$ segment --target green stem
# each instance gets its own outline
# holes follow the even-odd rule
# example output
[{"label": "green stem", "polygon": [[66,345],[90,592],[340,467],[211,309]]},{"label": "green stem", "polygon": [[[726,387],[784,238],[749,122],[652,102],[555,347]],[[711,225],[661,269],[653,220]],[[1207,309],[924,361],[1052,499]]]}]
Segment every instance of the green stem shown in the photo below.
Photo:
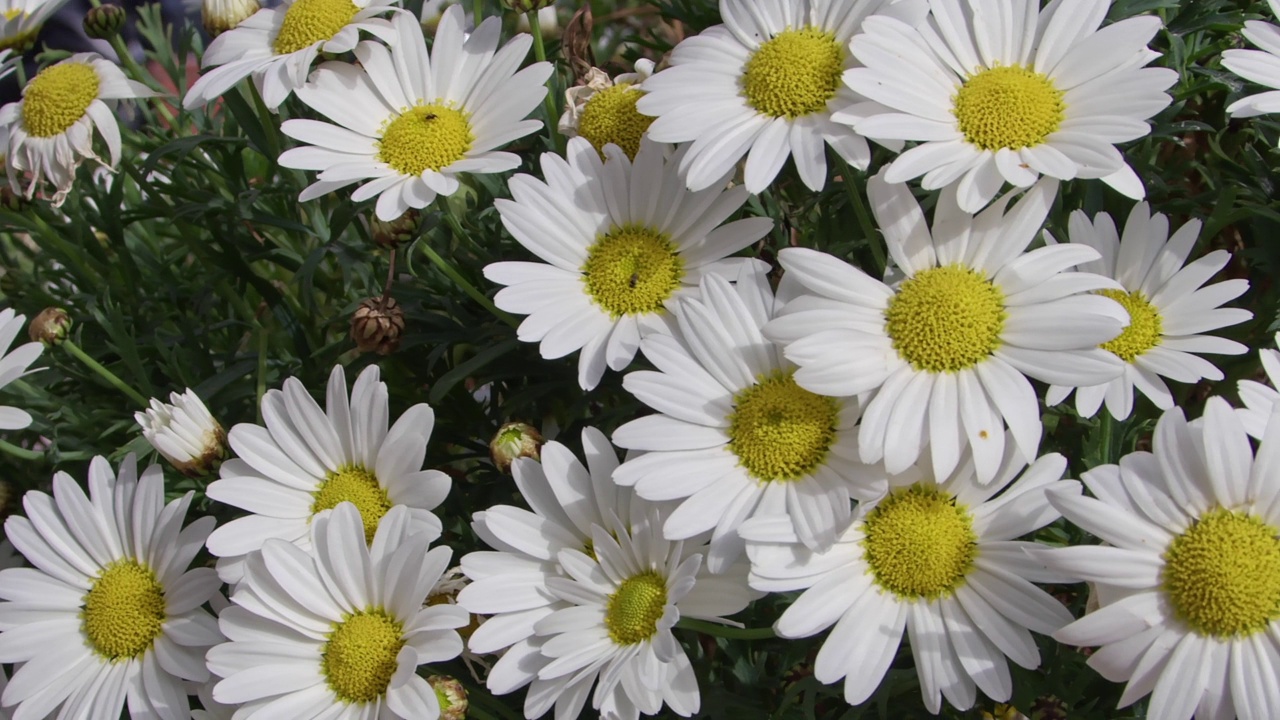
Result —
[{"label": "green stem", "polygon": [[739,628],[688,618],[683,618],[677,623],[676,628],[699,632],[705,634],[728,639],[751,640],[773,639],[777,637],[772,628]]},{"label": "green stem", "polygon": [[1103,464],[1111,464],[1114,462],[1112,453],[1114,429],[1114,420],[1107,408],[1103,407],[1100,412],[1099,419],[1099,431],[1101,435],[1100,459]]},{"label": "green stem", "polygon": [[473,5],[473,26],[478,28],[481,23],[484,13],[484,0],[474,0]]},{"label": "green stem", "polygon": [[14,445],[1,439],[0,442],[0,451],[24,460],[40,460],[45,457],[44,453],[25,449]]},{"label": "green stem", "polygon": [[846,188],[853,208],[864,235],[867,239],[876,265],[874,277],[882,278],[887,266],[886,251],[878,235],[875,224],[858,186],[854,181],[854,171],[843,158],[837,154],[837,160],[841,169],[843,183]]},{"label": "green stem", "polygon": [[[498,308],[492,301],[469,282],[446,260],[431,247],[428,240],[424,239],[419,245],[430,260],[434,264],[469,296],[496,317],[512,327],[517,327],[520,323],[516,318]],[[446,213],[445,217],[451,226],[454,232],[465,237],[465,233],[452,216]]]},{"label": "green stem", "polygon": [[[551,143],[557,152],[562,152],[564,147],[558,129],[559,114],[557,108],[555,96],[556,90],[555,74],[553,73],[549,81],[548,91],[544,99],[544,103],[548,120],[547,125]],[[541,29],[538,10],[531,10],[527,15],[533,36],[535,57],[538,62],[545,62],[547,58]]]},{"label": "green stem", "polygon": [[[123,65],[136,81],[154,90],[157,81],[137,63],[118,34],[111,38],[109,42]],[[156,109],[167,123],[170,128],[177,129],[175,118],[163,102],[154,103]],[[146,113],[146,106],[139,101],[138,105]],[[164,95],[165,91],[161,89],[159,94]],[[100,3],[95,2],[95,7]]]},{"label": "green stem", "polygon": [[266,377],[269,342],[269,335],[264,325],[259,325],[259,335],[257,365],[256,396],[257,419],[260,424],[262,421],[261,402],[266,390]]},{"label": "green stem", "polygon": [[148,406],[148,400],[141,394],[87,354],[69,339],[65,339],[59,344],[71,354],[113,386],[128,396],[144,408]]}]

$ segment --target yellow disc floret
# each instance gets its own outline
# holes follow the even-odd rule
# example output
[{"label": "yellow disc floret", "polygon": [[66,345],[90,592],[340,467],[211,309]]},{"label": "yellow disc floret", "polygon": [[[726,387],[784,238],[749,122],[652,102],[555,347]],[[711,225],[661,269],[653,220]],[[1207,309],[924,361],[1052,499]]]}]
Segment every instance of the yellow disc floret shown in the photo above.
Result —
[{"label": "yellow disc floret", "polygon": [[1223,639],[1250,635],[1264,630],[1280,616],[1280,533],[1257,517],[1224,509],[1207,512],[1172,542],[1164,554],[1163,589],[1178,618],[1199,634]]},{"label": "yellow disc floret", "polygon": [[328,685],[338,699],[349,704],[374,702],[384,695],[389,683],[397,668],[397,655],[405,644],[402,625],[381,608],[352,613],[335,625],[322,649],[322,670]]},{"label": "yellow disc floret", "polygon": [[663,304],[679,286],[684,274],[683,260],[670,240],[663,234],[647,227],[630,225],[614,229],[598,238],[588,249],[588,257],[581,269],[586,289],[592,300],[615,319],[625,315],[653,313],[662,310]]},{"label": "yellow disc floret", "polygon": [[791,373],[778,372],[739,392],[734,399],[735,408],[730,418],[729,447],[744,468],[756,479],[766,481],[798,479],[810,473],[821,464],[834,440],[839,408],[836,399],[817,395],[798,386]]},{"label": "yellow disc floret", "polygon": [[353,503],[360,512],[363,524],[366,542],[372,542],[381,518],[389,511],[392,505],[386,490],[379,484],[375,475],[362,466],[344,466],[339,471],[330,473],[313,494],[313,503],[311,509],[312,514],[335,508],[340,502],[347,501]]},{"label": "yellow disc floret", "polygon": [[1096,292],[1119,302],[1130,315],[1130,323],[1118,337],[1099,346],[1099,347],[1116,355],[1128,363],[1158,345],[1162,338],[1162,319],[1157,308],[1139,292],[1130,293],[1117,290],[1105,289]]},{"label": "yellow disc floret", "polygon": [[601,153],[606,145],[610,143],[618,145],[630,159],[634,159],[639,150],[642,137],[656,118],[640,114],[635,105],[644,93],[628,84],[624,83],[601,90],[592,95],[584,105],[577,130],[579,136],[587,140]]},{"label": "yellow disc floret", "polygon": [[274,52],[279,56],[299,51],[316,43],[329,40],[351,22],[360,9],[350,0],[296,0],[286,11],[281,25],[273,44]]},{"label": "yellow disc floret", "polygon": [[381,130],[378,159],[404,175],[417,176],[427,169],[438,171],[462,159],[470,148],[474,138],[467,116],[443,101],[404,109],[401,113],[388,121]]},{"label": "yellow disc floret", "polygon": [[936,599],[948,596],[963,584],[977,554],[977,540],[971,515],[948,494],[935,487],[917,484],[889,495],[864,519],[864,537],[862,544],[867,562],[878,585],[903,599]]},{"label": "yellow disc floret", "polygon": [[97,72],[90,64],[79,62],[64,62],[49,67],[40,72],[24,89],[22,109],[23,125],[28,134],[35,137],[53,137],[63,133],[84,116],[92,102],[98,98],[100,83]]},{"label": "yellow disc floret", "polygon": [[886,312],[886,330],[901,358],[918,370],[937,373],[954,372],[974,366],[992,354],[999,346],[1005,318],[1003,293],[988,280],[972,269],[959,265],[949,265],[924,271],[905,280],[889,303]]},{"label": "yellow disc floret", "polygon": [[953,113],[966,140],[979,148],[993,151],[1003,148],[1018,149],[1041,144],[1047,136],[1057,130],[1065,115],[1064,93],[1056,88],[1048,77],[1023,66],[1014,65],[995,67],[981,71],[966,80],[953,99]]},{"label": "yellow disc floret", "polygon": [[787,29],[759,46],[747,62],[742,80],[742,90],[748,104],[758,112],[774,117],[798,118],[824,110],[840,86],[845,53],[833,34],[810,26],[797,30]]},{"label": "yellow disc floret", "polygon": [[644,641],[656,634],[658,621],[662,618],[667,600],[667,590],[665,580],[658,574],[651,571],[633,576],[622,582],[617,591],[607,598],[605,624],[611,639],[618,645],[630,645]]},{"label": "yellow disc floret", "polygon": [[120,559],[106,566],[94,581],[84,600],[84,608],[81,614],[83,632],[93,650],[99,655],[112,661],[138,657],[152,647],[153,643],[162,633],[162,626],[166,619],[166,602],[163,587],[152,570],[132,559]]}]

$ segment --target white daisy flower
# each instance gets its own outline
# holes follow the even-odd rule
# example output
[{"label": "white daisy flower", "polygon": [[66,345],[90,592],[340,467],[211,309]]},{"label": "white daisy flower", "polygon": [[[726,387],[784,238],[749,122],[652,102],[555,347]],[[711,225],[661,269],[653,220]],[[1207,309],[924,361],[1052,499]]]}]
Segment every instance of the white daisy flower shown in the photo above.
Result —
[{"label": "white daisy flower", "polygon": [[314,145],[291,149],[279,156],[283,167],[320,171],[316,182],[300,193],[299,201],[310,200],[354,183],[367,181],[351,195],[358,202],[377,196],[376,216],[383,221],[395,220],[411,208],[422,209],[441,195],[450,196],[458,190],[460,173],[499,173],[518,168],[521,158],[495,149],[541,128],[541,121],[523,119],[543,100],[552,65],[540,62],[516,72],[532,41],[528,35],[517,36],[500,49],[501,17],[491,16],[469,35],[464,32],[462,7],[454,5],[443,16],[429,56],[419,23],[408,13],[398,13],[392,20],[391,49],[373,40],[360,43],[354,50],[361,67],[341,62],[325,62],[306,85],[297,90],[298,98],[338,125],[305,119],[285,120],[280,129],[291,138]]},{"label": "white daisy flower", "polygon": [[[472,581],[458,593],[457,602],[473,613],[491,616],[469,637],[468,648],[478,654],[495,653],[511,647],[488,677],[488,686],[494,693],[507,694],[532,681],[535,688],[530,697],[546,697],[541,684],[521,668],[519,658],[538,654],[533,624],[555,610],[569,605],[555,598],[546,587],[546,578],[565,575],[556,558],[560,550],[570,548],[593,552],[592,527],[599,526],[613,531],[643,517],[645,503],[632,501],[632,491],[615,485],[610,478],[619,464],[614,449],[601,431],[587,426],[581,434],[586,466],[563,444],[553,441],[543,445],[541,461],[518,457],[511,466],[514,482],[531,510],[501,504],[474,514],[472,528],[493,551],[471,552],[461,559],[462,572]],[[517,575],[529,582],[518,588],[511,585]]]},{"label": "white daisy flower", "polygon": [[202,609],[222,585],[210,568],[187,569],[215,524],[211,516],[181,527],[194,493],[190,492],[164,506],[162,469],[152,465],[138,477],[133,454],[121,462],[118,478],[104,458],[95,456],[89,467],[88,498],[74,479],[60,471],[53,478],[53,496],[33,490],[23,497],[27,517],[12,516],[5,523],[5,534],[34,567],[0,570],[0,630],[0,663],[21,663],[0,699],[17,717],[40,718],[51,716],[117,720],[127,701],[130,717],[187,720],[189,704],[183,680],[201,682],[209,676],[204,664],[205,650],[222,640],[215,619]]},{"label": "white daisy flower", "polygon": [[779,515],[787,516],[800,540],[810,549],[827,550],[850,520],[851,498],[867,501],[882,495],[885,488],[884,475],[858,462],[857,424],[860,408],[855,398],[822,397],[800,387],[794,379],[795,366],[760,331],[783,303],[775,300],[764,271],[746,268],[732,287],[723,277],[705,276],[697,299],[686,298],[675,305],[680,332],[677,336],[652,336],[642,340],[641,349],[657,370],[629,373],[623,387],[660,414],[640,418],[620,426],[612,438],[620,447],[646,452],[625,462],[614,474],[614,481],[653,501],[681,500],[662,527],[666,539],[685,539],[713,531],[707,561],[710,571],[720,572],[739,557],[743,546],[737,527],[752,517]]},{"label": "white daisy flower", "polygon": [[0,0],[0,49],[11,50],[20,54],[33,47],[44,23],[51,17],[65,4],[67,0]]},{"label": "white daisy flower", "polygon": [[847,44],[868,16],[881,12],[915,24],[924,13],[924,0],[719,0],[722,24],[680,42],[670,56],[670,66],[645,82],[645,94],[637,106],[640,112],[658,117],[649,129],[649,137],[660,142],[693,144],[680,165],[693,191],[718,186],[745,154],[745,185],[751,193],[761,193],[773,181],[788,158],[793,156],[802,182],[816,192],[825,186],[827,171],[825,145],[830,145],[847,163],[864,170],[871,159],[866,139],[831,121],[833,111],[864,100],[840,84],[842,73],[855,65]]},{"label": "white daisy flower", "polygon": [[892,18],[872,18],[863,25],[865,33],[852,39],[851,52],[864,66],[844,73],[846,86],[884,106],[879,113],[860,107],[834,117],[870,139],[919,141],[887,166],[886,181],[897,184],[923,175],[922,187],[933,190],[957,183],[960,208],[977,213],[995,197],[1006,182],[1026,188],[1042,175],[1062,180],[1098,178],[1126,196],[1141,200],[1146,189],[1114,144],[1145,137],[1151,130],[1147,120],[1172,102],[1165,90],[1178,80],[1176,70],[1143,67],[1160,55],[1146,46],[1163,25],[1157,16],[1132,17],[1099,29],[1112,0],[1052,0],[1042,10],[1040,0],[931,0],[928,19],[915,27]]},{"label": "white daisy flower", "polygon": [[[1261,50],[1231,49],[1223,51],[1221,62],[1226,69],[1246,80],[1268,87],[1272,90],[1243,97],[1227,107],[1227,112],[1236,118],[1252,117],[1264,114],[1280,112],[1280,27],[1270,23],[1250,20],[1245,22],[1242,35]],[[1268,0],[1273,16],[1280,17],[1280,0]]]},{"label": "white daisy flower", "polygon": [[[21,331],[26,319],[24,315],[17,315],[11,307],[0,311],[0,389],[31,372],[28,367],[42,355],[43,345],[38,342],[27,342],[10,351],[11,346]],[[33,419],[27,411],[15,407],[0,405],[0,430],[21,430],[31,425]]]},{"label": "white daisy flower", "polygon": [[197,476],[209,471],[226,456],[226,434],[196,393],[189,388],[183,393],[171,392],[169,405],[153,397],[150,401],[150,408],[143,412],[135,412],[134,417],[149,444],[183,474]]},{"label": "white daisy flower", "polygon": [[1112,682],[1128,682],[1118,704],[1122,708],[1151,693],[1145,716],[1165,720],[1188,720],[1192,717],[1264,720],[1280,717],[1280,687],[1275,678],[1280,662],[1280,480],[1280,418],[1273,417],[1255,455],[1245,431],[1225,399],[1209,398],[1203,419],[1189,424],[1178,407],[1165,412],[1156,426],[1152,452],[1132,452],[1115,465],[1100,466],[1082,475],[1095,498],[1049,492],[1050,501],[1066,518],[1108,544],[1101,546],[1080,546],[1037,553],[1037,558],[1053,569],[1095,584],[1101,608],[1053,634],[1059,642],[1096,648],[1087,663]]},{"label": "white daisy flower", "polygon": [[470,638],[470,649],[482,653],[507,649],[487,677],[488,690],[503,695],[529,684],[524,707],[526,718],[539,718],[555,705],[557,718],[578,717],[599,677],[591,706],[604,717],[630,718],[658,712],[664,702],[683,717],[697,710],[699,697],[691,666],[669,631],[681,615],[715,620],[744,608],[753,596],[745,585],[745,562],[724,576],[709,576],[699,569],[702,548],[662,540],[657,506],[632,497],[629,489],[617,487],[609,478],[618,464],[612,446],[600,431],[586,427],[582,436],[587,462],[586,468],[559,442],[546,443],[541,463],[524,457],[513,464],[515,481],[534,512],[501,505],[475,515],[474,530],[495,552],[472,552],[463,558],[463,570],[474,581],[459,594],[458,602],[470,612],[492,615]]},{"label": "white daisy flower", "polygon": [[1059,454],[1044,455],[1029,467],[1010,441],[994,482],[980,482],[968,460],[952,476],[938,480],[914,470],[892,480],[890,493],[850,526],[830,550],[816,554],[795,543],[784,523],[756,523],[743,528],[752,565],[751,587],[768,592],[804,591],[775,623],[774,630],[783,638],[810,637],[835,624],[815,657],[814,676],[827,685],[844,678],[844,699],[854,706],[863,702],[876,690],[898,651],[904,629],[908,635],[925,706],[938,714],[942,698],[961,710],[973,706],[977,688],[995,701],[1009,700],[1013,686],[1005,657],[1030,670],[1039,666],[1040,655],[1030,631],[1048,634],[1073,619],[1061,603],[1031,583],[1062,580],[1027,557],[1038,544],[1014,540],[1058,519],[1045,494],[1049,487],[1079,493],[1079,483],[1060,481],[1067,460]]},{"label": "white daisy flower", "polygon": [[1249,349],[1241,343],[1201,333],[1250,320],[1254,315],[1248,310],[1218,307],[1244,293],[1250,285],[1246,279],[1234,279],[1202,287],[1207,280],[1225,266],[1231,254],[1219,249],[1183,267],[1200,233],[1201,221],[1190,220],[1170,236],[1168,218],[1162,214],[1152,215],[1146,202],[1135,205],[1126,222],[1122,238],[1109,214],[1099,212],[1091,223],[1084,211],[1073,211],[1069,221],[1070,241],[1097,249],[1100,259],[1078,265],[1079,270],[1114,278],[1124,289],[1103,289],[1096,292],[1119,302],[1130,315],[1130,323],[1121,335],[1100,346],[1125,362],[1124,374],[1108,383],[1089,387],[1051,386],[1045,399],[1048,406],[1063,402],[1075,389],[1077,413],[1092,418],[1105,400],[1108,412],[1117,419],[1127,419],[1132,411],[1135,387],[1163,411],[1174,406],[1174,399],[1161,376],[1187,383],[1225,378],[1220,368],[1193,353],[1241,355]]},{"label": "white daisy flower", "polygon": [[[1259,360],[1271,386],[1252,380],[1239,380],[1238,385],[1238,394],[1245,407],[1235,410],[1247,433],[1256,439],[1261,439],[1276,403],[1280,402],[1280,393],[1275,389],[1280,382],[1280,352],[1267,348],[1259,348]],[[1280,332],[1275,337],[1276,344],[1280,346]]]},{"label": "white daisy flower", "polygon": [[236,457],[222,464],[219,479],[207,486],[208,497],[252,513],[221,526],[208,540],[209,551],[219,558],[218,571],[227,583],[239,582],[246,555],[261,548],[267,539],[280,538],[310,550],[309,526],[318,515],[350,500],[363,516],[366,539],[372,543],[378,524],[393,506],[407,505],[414,532],[427,532],[433,541],[443,528],[440,521],[431,511],[446,498],[452,481],[441,471],[421,469],[434,423],[434,411],[426,404],[413,405],[388,429],[388,392],[376,366],[369,366],[357,377],[349,401],[343,367],[336,366],[329,377],[325,410],[318,405],[297,378],[286,379],[283,390],[269,390],[260,403],[265,426],[243,423],[232,427],[227,440]]},{"label": "white daisy flower", "polygon": [[645,140],[633,164],[618,146],[606,147],[606,163],[585,138],[575,138],[569,141],[566,159],[550,152],[541,155],[545,182],[528,175],[516,175],[508,182],[514,200],[495,200],[504,225],[522,246],[547,263],[497,262],[484,268],[487,279],[509,287],[496,294],[495,304],[505,311],[530,316],[519,326],[518,337],[523,342],[539,342],[542,357],[554,360],[581,349],[578,378],[582,389],[594,389],[607,367],[620,371],[632,361],[642,336],[656,332],[670,334],[667,303],[694,290],[705,273],[736,275],[738,265],[759,261],[725,258],[759,240],[774,226],[771,218],[748,218],[725,223],[745,202],[749,194],[742,186],[722,191],[723,184],[698,192],[686,191],[678,169],[680,153],[667,160],[664,146]]},{"label": "white daisy flower", "polygon": [[394,35],[387,20],[376,16],[398,10],[397,0],[286,0],[280,6],[259,10],[230,30],[219,35],[210,43],[202,58],[202,67],[207,70],[188,90],[183,99],[183,108],[192,110],[214,101],[246,77],[252,76],[266,106],[273,111],[306,82],[312,63],[320,53],[341,54],[356,48],[361,30],[390,43]]},{"label": "white daisy flower", "polygon": [[433,720],[441,715],[437,695],[416,671],[421,664],[450,661],[462,653],[463,643],[455,628],[466,626],[469,617],[461,607],[446,604],[423,607],[428,593],[447,567],[453,552],[445,546],[427,550],[435,532],[416,532],[410,508],[399,506],[389,511],[368,545],[361,513],[353,504],[345,502],[311,524],[313,554],[285,541],[272,539],[247,560],[244,579],[230,598],[235,605],[221,612],[219,624],[229,641],[208,651],[208,668],[223,679],[212,689],[216,702],[242,705],[236,717],[285,718],[292,720],[363,720],[380,719]]},{"label": "white daisy flower", "polygon": [[1006,423],[1024,457],[1036,457],[1042,430],[1036,393],[1028,379],[1082,386],[1104,383],[1122,374],[1123,361],[1097,346],[1118,336],[1129,320],[1121,304],[1090,291],[1120,287],[1110,278],[1066,270],[1099,257],[1099,252],[1085,245],[1063,244],[1026,251],[1053,203],[1057,181],[1038,181],[1006,214],[1011,192],[974,217],[958,209],[954,186],[941,193],[931,232],[921,209],[906,186],[888,184],[881,173],[868,182],[873,210],[900,273],[887,284],[832,256],[806,249],[788,248],[778,253],[781,265],[813,294],[791,301],[766,328],[766,336],[786,344],[785,356],[797,364],[796,383],[812,392],[836,397],[873,393],[860,423],[859,452],[863,463],[884,462],[890,475],[902,472],[928,451],[939,477],[955,469],[964,447],[972,447],[979,481],[991,481],[1004,450]]},{"label": "white daisy flower", "polygon": [[[55,190],[52,201],[55,206],[60,205],[70,190],[80,160],[88,157],[113,169],[120,160],[121,138],[113,108],[116,100],[152,97],[155,93],[140,83],[127,79],[118,66],[94,53],[78,53],[41,71],[22,88],[22,99],[0,108],[0,125],[8,126],[9,138],[6,156],[9,183],[15,193],[21,192],[19,184],[25,173],[29,178],[24,195],[30,199],[43,179],[52,183]],[[105,161],[93,150],[93,131],[95,127],[107,144],[109,161]]]},{"label": "white daisy flower", "polygon": [[643,95],[643,83],[653,72],[655,65],[652,60],[640,59],[635,64],[635,72],[621,74],[614,78],[598,68],[592,67],[580,84],[566,90],[565,111],[559,121],[559,130],[566,137],[584,137],[603,155],[605,145],[612,143],[620,146],[629,159],[634,159],[640,148],[641,141],[654,118],[641,114],[636,107],[638,101]]}]

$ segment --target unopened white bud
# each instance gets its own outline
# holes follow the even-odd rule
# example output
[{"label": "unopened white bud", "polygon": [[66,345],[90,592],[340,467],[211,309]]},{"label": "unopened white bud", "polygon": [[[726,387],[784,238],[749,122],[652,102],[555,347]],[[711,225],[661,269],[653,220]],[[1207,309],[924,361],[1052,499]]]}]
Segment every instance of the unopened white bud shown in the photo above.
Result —
[{"label": "unopened white bud", "polygon": [[170,405],[153,398],[147,411],[135,413],[135,418],[148,442],[177,469],[185,475],[198,476],[211,472],[226,456],[226,433],[193,390],[188,389],[183,393],[170,393]]},{"label": "unopened white bud", "polygon": [[220,34],[236,27],[259,10],[261,6],[258,0],[203,0],[201,7],[201,14],[203,25],[212,37],[216,37]]}]

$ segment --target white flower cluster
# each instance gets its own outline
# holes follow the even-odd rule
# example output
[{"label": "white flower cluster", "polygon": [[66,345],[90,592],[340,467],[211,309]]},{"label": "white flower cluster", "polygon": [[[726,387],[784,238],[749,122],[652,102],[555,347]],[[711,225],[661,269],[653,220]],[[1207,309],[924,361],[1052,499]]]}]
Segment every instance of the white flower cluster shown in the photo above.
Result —
[{"label": "white flower cluster", "polygon": [[[166,503],[162,470],[94,458],[83,489],[64,472],[5,523],[6,536],[33,567],[0,569],[0,662],[18,666],[0,699],[19,718],[65,717],[186,719],[192,690],[241,719],[434,720],[451,702],[418,671],[464,653],[499,655],[484,681],[495,695],[526,688],[525,717],[577,718],[587,705],[605,719],[699,712],[701,693],[681,632],[729,619],[766,593],[799,593],[772,626],[782,639],[826,634],[811,671],[859,705],[879,688],[906,635],[925,706],[933,713],[1013,696],[1010,663],[1033,670],[1042,660],[1033,632],[1095,650],[1088,664],[1125,688],[1122,706],[1150,694],[1149,718],[1280,718],[1280,394],[1256,381],[1241,383],[1242,410],[1214,396],[1199,421],[1188,421],[1167,384],[1225,379],[1203,355],[1247,353],[1245,345],[1209,334],[1253,317],[1226,305],[1249,289],[1246,280],[1210,281],[1230,260],[1222,249],[1191,259],[1201,230],[1135,203],[1121,229],[1109,214],[1073,210],[1062,239],[1044,229],[1063,182],[1096,179],[1136,202],[1146,190],[1116,145],[1145,137],[1178,77],[1147,47],[1162,25],[1153,14],[1107,22],[1108,0],[721,0],[722,23],[678,44],[662,71],[647,63],[616,81],[597,73],[569,97],[566,149],[541,155],[539,176],[515,174],[495,207],[507,232],[534,258],[489,264],[498,309],[526,316],[516,334],[552,360],[578,353],[578,385],[591,392],[611,369],[649,413],[605,433],[585,428],[582,460],[560,441],[510,466],[525,506],[495,505],[471,517],[473,533],[490,548],[460,558],[468,583],[451,602],[428,603],[453,556],[439,541],[450,476],[423,467],[436,416],[418,403],[391,422],[389,390],[371,366],[349,388],[342,366],[332,369],[323,408],[297,378],[260,398],[261,423],[222,428],[191,390],[136,416],[146,439],[182,473],[217,476],[205,493],[237,516],[216,529],[210,516],[183,527],[192,492]],[[502,45],[498,17],[465,31],[461,6],[444,11],[429,52],[419,21],[387,0],[297,0],[257,12],[213,41],[183,106],[198,109],[250,78],[272,111],[292,95],[327,120],[285,119],[282,167],[318,172],[300,202],[347,189],[387,221],[459,191],[462,175],[513,171],[522,158],[499,148],[542,127],[526,117],[544,100],[550,64],[521,65],[532,41],[522,35]],[[63,198],[96,126],[115,165],[121,144],[109,101],[150,94],[100,57],[76,55],[39,73],[0,115],[8,136],[8,180],[29,195],[46,178]],[[898,154],[865,183],[886,266],[872,274],[836,255],[797,245],[778,252],[779,283],[764,260],[737,256],[775,231],[772,218],[739,216],[793,158],[800,183],[816,193],[830,182],[826,146],[835,151],[844,184],[871,165],[871,140]],[[1042,408],[1073,399],[1079,417],[1129,418],[1137,391],[1162,411],[1151,446],[1066,480],[1067,458],[1042,451]],[[1280,89],[1280,28],[1251,22],[1245,36],[1264,49],[1232,51],[1223,62],[1245,78]],[[1091,582],[1099,607],[1078,619],[1037,584]],[[1106,544],[1056,548],[1024,538],[1064,518]],[[23,374],[40,351],[28,344],[0,359],[0,387]],[[1271,91],[1232,105],[1243,116],[1280,110]],[[33,421],[24,411],[0,407],[0,429],[21,429]],[[0,347],[9,348],[23,318],[0,313]],[[907,183],[915,180],[937,200],[923,207]],[[1268,349],[1262,359],[1275,385],[1280,357]],[[189,568],[202,547],[217,566]]]}]

